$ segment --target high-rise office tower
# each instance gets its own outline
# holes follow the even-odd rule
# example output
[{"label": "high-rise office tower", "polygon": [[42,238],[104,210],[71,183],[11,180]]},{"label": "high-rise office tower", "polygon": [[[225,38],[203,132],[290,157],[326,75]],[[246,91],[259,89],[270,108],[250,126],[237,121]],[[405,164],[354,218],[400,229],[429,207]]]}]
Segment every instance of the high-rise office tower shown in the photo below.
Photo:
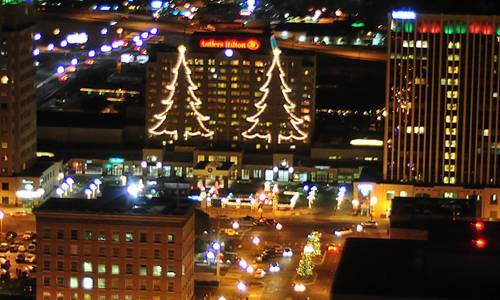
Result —
[{"label": "high-rise office tower", "polygon": [[22,1],[0,1],[0,176],[8,176],[23,171],[33,163],[36,157],[36,112],[35,73],[33,65],[32,42],[32,36],[34,20],[33,15],[33,5]]},{"label": "high-rise office tower", "polygon": [[394,11],[390,16],[387,75],[384,166],[383,175],[385,181],[396,182],[465,185],[500,185],[500,145],[499,98],[500,78],[498,72],[500,68],[500,16],[417,15],[414,11]]}]

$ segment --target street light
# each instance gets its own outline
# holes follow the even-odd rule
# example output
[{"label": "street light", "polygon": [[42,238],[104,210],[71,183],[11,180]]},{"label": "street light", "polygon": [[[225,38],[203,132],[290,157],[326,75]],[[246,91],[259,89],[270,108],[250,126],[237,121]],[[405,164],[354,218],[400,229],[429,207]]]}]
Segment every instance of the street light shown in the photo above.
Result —
[{"label": "street light", "polygon": [[260,244],[260,238],[256,236],[255,235],[252,239],[252,243],[257,246]]},{"label": "street light", "polygon": [[248,264],[246,260],[245,259],[241,259],[239,263],[240,268],[245,269],[248,267]]},{"label": "street light", "polygon": [[3,226],[4,212],[2,211],[0,211],[0,242],[4,241],[3,240]]},{"label": "street light", "polygon": [[225,300],[227,299],[223,296],[221,296],[217,299],[220,300]]},{"label": "street light", "polygon": [[240,225],[238,221],[234,221],[232,224],[232,228],[235,230],[238,230],[240,227]]},{"label": "street light", "polygon": [[245,292],[247,289],[247,287],[245,283],[241,281],[239,281],[237,285],[238,290],[241,292]]},{"label": "street light", "polygon": [[276,226],[275,226],[278,231],[281,231],[283,227],[281,223],[277,223]]},{"label": "street light", "polygon": [[294,286],[294,291],[297,292],[304,292],[306,290],[306,286],[304,284],[300,283],[296,283]]}]

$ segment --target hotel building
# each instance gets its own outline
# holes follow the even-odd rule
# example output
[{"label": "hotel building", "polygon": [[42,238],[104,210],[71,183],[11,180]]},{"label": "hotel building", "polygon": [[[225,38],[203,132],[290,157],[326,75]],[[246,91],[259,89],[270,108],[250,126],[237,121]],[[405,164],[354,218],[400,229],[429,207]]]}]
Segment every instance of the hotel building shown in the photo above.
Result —
[{"label": "hotel building", "polygon": [[109,194],[105,189],[103,196],[96,199],[83,199],[51,198],[34,210],[38,234],[37,255],[38,260],[37,291],[36,299],[70,299],[97,300],[112,299],[129,300],[133,299],[154,300],[177,299],[194,299],[194,215],[192,207],[188,204],[150,199],[145,203],[137,198],[129,202],[124,195]]},{"label": "hotel building", "polygon": [[498,72],[500,68],[500,16],[432,15],[418,14],[412,11],[393,11],[389,18],[386,101],[387,115],[385,121],[384,160],[382,185],[372,186],[362,182],[358,198],[376,197],[382,214],[390,208],[390,200],[395,196],[425,196],[459,198],[477,197],[482,203],[481,217],[498,218],[497,199],[500,194],[500,136],[499,107],[500,78]]},{"label": "hotel building", "polygon": [[315,75],[315,56],[282,52],[272,46],[273,42],[268,35],[242,34],[244,33],[224,35],[213,33],[196,33],[190,38],[190,42],[177,48],[153,49],[147,70],[146,115],[146,134],[148,147],[159,147],[171,144],[219,149],[243,149],[256,152],[308,150],[310,144],[314,123]]}]

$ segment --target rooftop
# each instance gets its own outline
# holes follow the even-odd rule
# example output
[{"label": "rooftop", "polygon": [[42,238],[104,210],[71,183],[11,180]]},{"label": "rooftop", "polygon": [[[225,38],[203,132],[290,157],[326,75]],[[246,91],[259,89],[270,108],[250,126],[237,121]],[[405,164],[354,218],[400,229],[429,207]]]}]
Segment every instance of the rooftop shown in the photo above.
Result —
[{"label": "rooftop", "polygon": [[178,216],[183,216],[192,211],[192,204],[188,201],[173,201],[157,198],[148,199],[144,198],[134,198],[128,195],[126,189],[122,187],[105,187],[102,196],[96,199],[76,198],[50,198],[40,206],[34,210],[35,214],[43,212],[60,212],[90,214],[99,213],[109,214],[132,215],[165,216],[165,215]]},{"label": "rooftop", "polygon": [[34,165],[23,171],[14,175],[14,176],[21,177],[37,177],[42,176],[42,174],[56,162],[55,160],[46,158],[43,159],[38,157]]},{"label": "rooftop", "polygon": [[384,239],[368,239],[348,238],[345,245],[333,285],[332,299],[462,299],[500,299],[500,287],[496,281],[496,276],[500,263],[498,253],[485,253],[464,247],[448,247],[441,245],[434,245],[427,241]]}]

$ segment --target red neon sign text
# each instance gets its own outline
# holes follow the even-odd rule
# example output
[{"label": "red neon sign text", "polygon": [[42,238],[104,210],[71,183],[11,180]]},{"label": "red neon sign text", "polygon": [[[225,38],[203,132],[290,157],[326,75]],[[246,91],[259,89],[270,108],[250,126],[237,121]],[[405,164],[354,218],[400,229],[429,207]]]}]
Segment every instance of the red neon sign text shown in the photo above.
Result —
[{"label": "red neon sign text", "polygon": [[251,38],[246,40],[226,39],[222,40],[216,39],[201,39],[199,44],[201,48],[224,48],[241,49],[245,49],[253,51],[260,49],[261,43],[256,39]]}]

